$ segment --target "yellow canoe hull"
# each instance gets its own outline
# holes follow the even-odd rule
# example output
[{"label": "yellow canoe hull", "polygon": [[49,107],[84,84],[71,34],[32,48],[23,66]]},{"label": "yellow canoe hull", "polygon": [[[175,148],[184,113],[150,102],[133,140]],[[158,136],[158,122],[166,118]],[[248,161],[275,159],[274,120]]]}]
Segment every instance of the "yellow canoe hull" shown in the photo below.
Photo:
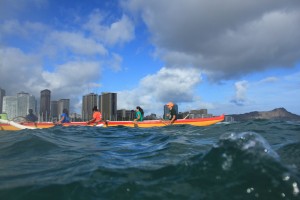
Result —
[{"label": "yellow canoe hull", "polygon": [[[167,126],[167,122],[160,120],[147,120],[140,122],[136,125],[131,121],[108,121],[105,123],[99,123],[98,125],[92,124],[86,124],[86,122],[74,122],[63,124],[62,126],[68,127],[69,126],[87,126],[112,127],[116,126],[137,127],[145,128],[156,127],[160,127]],[[11,131],[19,130],[24,129],[41,129],[50,128],[55,126],[55,124],[51,122],[40,122],[34,123],[26,122],[21,124],[17,124],[17,123],[4,120],[0,120],[0,130]],[[184,119],[179,119],[174,122],[173,125],[182,125],[203,126],[207,126],[215,124],[224,120],[224,115],[220,115],[222,116],[218,116],[207,118]]]}]

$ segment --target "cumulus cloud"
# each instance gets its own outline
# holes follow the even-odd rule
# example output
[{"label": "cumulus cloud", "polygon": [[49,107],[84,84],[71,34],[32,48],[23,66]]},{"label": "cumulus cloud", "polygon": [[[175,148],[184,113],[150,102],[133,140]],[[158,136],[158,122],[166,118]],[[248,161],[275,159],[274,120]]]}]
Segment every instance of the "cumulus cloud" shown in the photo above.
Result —
[{"label": "cumulus cloud", "polygon": [[149,75],[141,80],[141,87],[149,93],[155,97],[159,100],[164,102],[168,101],[172,101],[189,102],[193,100],[193,88],[201,81],[200,72],[194,69],[182,69],[176,68],[172,69],[168,69],[164,67],[157,73],[153,75]]},{"label": "cumulus cloud", "polygon": [[177,102],[188,102],[190,103],[195,101],[194,90],[197,84],[201,83],[201,76],[200,72],[196,69],[182,69],[178,68],[170,69],[164,67],[157,72],[157,73],[149,75],[143,78],[139,83],[139,87],[133,90],[129,91],[122,91],[118,92],[118,98],[122,99],[122,101],[117,103],[119,108],[133,108],[137,105],[141,105],[154,111],[154,110],[161,111],[164,104],[170,101]]},{"label": "cumulus cloud", "polygon": [[[20,92],[21,89],[26,91],[33,92],[33,88],[35,85],[39,85],[42,81],[40,77],[42,70],[42,64],[41,60],[37,55],[27,54],[16,48],[0,48],[0,56],[1,60],[0,65],[0,76],[1,74],[0,82],[1,88],[10,89],[7,91],[16,92],[14,93]],[[14,94],[9,92],[10,95],[16,95]],[[20,84],[22,86],[20,89]]]},{"label": "cumulus cloud", "polygon": [[95,38],[109,45],[122,44],[131,40],[134,38],[134,25],[132,21],[125,15],[122,16],[120,20],[117,20],[108,25],[104,24],[105,16],[97,9],[90,14],[88,22],[84,25],[83,26],[86,30],[90,31]]},{"label": "cumulus cloud", "polygon": [[251,1],[240,3],[235,0],[230,0],[220,4],[220,0],[189,0],[185,1],[177,0],[172,1],[164,0],[143,1],[139,0],[128,0],[126,6],[132,13],[139,13],[142,19],[148,27],[151,34],[152,41],[156,48],[157,54],[165,61],[168,68],[177,66],[178,61],[183,62],[188,58],[188,65],[200,69],[205,73],[213,80],[238,78],[244,75],[276,67],[292,67],[299,60],[300,52],[300,41],[297,35],[300,31],[300,2],[291,0],[284,1],[278,0],[273,0]]},{"label": "cumulus cloud", "polygon": [[[72,62],[71,62],[60,65],[57,66],[54,71],[50,72],[51,71],[45,71],[42,73],[43,83],[40,87],[47,88],[54,92],[52,94],[52,98],[57,100],[61,98],[70,98],[73,106],[75,106],[78,101],[78,97],[88,92],[90,88],[99,88],[102,86],[99,82],[101,74],[101,66],[98,62],[88,61],[82,61]],[[39,88],[39,91],[43,89]]]},{"label": "cumulus cloud", "polygon": [[[63,90],[63,88],[68,88],[72,87],[77,88],[87,87],[86,83],[87,84],[90,84],[91,79],[92,80],[98,80],[100,76],[101,69],[99,63],[95,62],[91,62],[89,61],[85,62],[81,61],[83,62],[72,62],[66,63],[62,65],[57,66],[57,67],[54,72],[44,71],[42,74],[42,76],[49,87],[53,89],[58,90],[58,89]],[[69,73],[71,72],[79,72],[77,73]]]},{"label": "cumulus cloud", "polygon": [[235,96],[232,100],[231,102],[239,106],[243,106],[247,101],[247,97],[246,95],[248,87],[248,82],[246,81],[240,81],[235,83],[235,90],[236,88]]}]

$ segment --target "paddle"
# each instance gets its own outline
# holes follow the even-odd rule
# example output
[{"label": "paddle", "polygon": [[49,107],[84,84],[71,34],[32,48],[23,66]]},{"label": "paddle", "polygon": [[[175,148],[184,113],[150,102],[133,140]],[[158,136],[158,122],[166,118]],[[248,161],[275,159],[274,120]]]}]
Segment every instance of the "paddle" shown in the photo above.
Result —
[{"label": "paddle", "polygon": [[17,128],[22,129],[36,129],[36,127],[26,126],[20,124],[13,121],[6,120],[0,119],[0,122],[6,124],[8,124]]},{"label": "paddle", "polygon": [[159,120],[163,123],[163,124],[167,126],[171,125],[172,124],[168,124],[162,119]]},{"label": "paddle", "polygon": [[187,119],[189,117],[190,113],[188,113],[187,116],[186,116],[182,119]]},{"label": "paddle", "polygon": [[[98,122],[91,122],[95,124],[93,126],[101,127],[105,126],[108,127],[108,121],[110,120],[104,120],[106,121],[102,120]],[[90,122],[86,122],[88,125],[92,123]],[[103,123],[100,123],[101,122]]]}]

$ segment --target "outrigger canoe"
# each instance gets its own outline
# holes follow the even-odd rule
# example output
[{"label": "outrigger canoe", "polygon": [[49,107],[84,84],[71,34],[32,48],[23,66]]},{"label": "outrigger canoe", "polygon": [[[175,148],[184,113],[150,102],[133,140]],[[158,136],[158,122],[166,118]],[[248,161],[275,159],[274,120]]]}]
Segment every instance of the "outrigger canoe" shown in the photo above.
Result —
[{"label": "outrigger canoe", "polygon": [[[118,126],[135,127],[139,127],[143,128],[154,127],[160,127],[169,125],[164,121],[162,120],[144,120],[146,121],[138,122],[137,126],[131,121],[107,121],[96,125],[94,124],[88,124],[85,122],[76,122],[66,123],[62,125],[67,127],[72,126],[85,126],[108,127]],[[25,122],[19,123],[12,121],[0,119],[0,130],[6,130],[8,131],[26,129],[41,129],[50,128],[56,126],[54,123],[50,122],[39,122],[35,123],[31,122]],[[224,120],[224,115],[223,113],[223,115],[207,118],[182,119],[179,119],[175,121],[172,125],[182,125],[203,126],[207,126],[215,124]]]}]

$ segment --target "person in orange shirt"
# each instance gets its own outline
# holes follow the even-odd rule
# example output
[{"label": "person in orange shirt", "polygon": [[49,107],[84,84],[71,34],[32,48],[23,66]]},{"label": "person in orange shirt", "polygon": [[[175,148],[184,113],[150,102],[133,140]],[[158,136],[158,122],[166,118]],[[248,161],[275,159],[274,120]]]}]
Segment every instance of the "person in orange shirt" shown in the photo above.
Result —
[{"label": "person in orange shirt", "polygon": [[93,118],[87,122],[87,124],[94,123],[95,123],[95,125],[102,121],[102,115],[100,111],[98,111],[97,106],[94,106],[93,109]]}]

